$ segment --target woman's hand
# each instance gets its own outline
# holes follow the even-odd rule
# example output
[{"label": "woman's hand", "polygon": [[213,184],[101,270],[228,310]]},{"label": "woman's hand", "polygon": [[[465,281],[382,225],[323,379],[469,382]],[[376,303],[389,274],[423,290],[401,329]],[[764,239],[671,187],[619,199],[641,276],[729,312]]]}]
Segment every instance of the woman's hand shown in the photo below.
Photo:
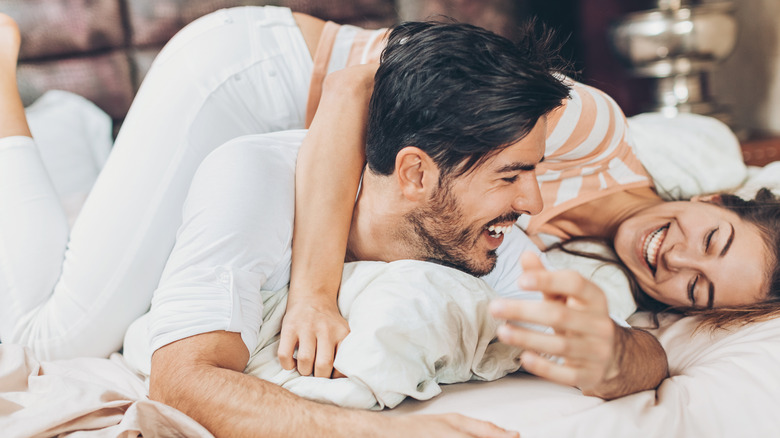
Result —
[{"label": "woman's hand", "polygon": [[[349,333],[349,327],[347,322],[341,315],[336,305],[336,301],[331,298],[322,299],[315,295],[311,294],[305,297],[298,296],[298,301],[288,301],[287,309],[282,323],[281,336],[278,351],[278,357],[283,368],[290,370],[296,367],[300,374],[306,376],[311,375],[313,371],[315,377],[338,377],[342,375],[333,369],[333,364],[338,345]],[[293,356],[296,346],[298,351],[295,360]]]},{"label": "woman's hand", "polygon": [[[510,321],[498,328],[498,338],[501,342],[525,349],[521,356],[521,364],[526,371],[552,381],[580,388],[586,394],[598,393],[598,389],[620,373],[620,363],[618,349],[621,328],[617,327],[609,315],[605,296],[601,289],[574,271],[547,271],[536,254],[524,253],[520,260],[525,273],[518,280],[522,289],[542,291],[544,299],[540,301],[529,301],[506,299],[495,300],[489,308],[494,317]],[[537,324],[551,327],[555,333],[545,333],[529,328],[519,326],[515,323]]]},{"label": "woman's hand", "polygon": [[349,332],[349,327],[338,311],[337,299],[353,210],[361,174],[365,162],[364,147],[368,108],[376,65],[363,65],[346,68],[328,75],[323,85],[322,99],[299,152],[296,167],[296,194],[290,289],[286,314],[283,320],[278,356],[284,369],[294,369],[296,364],[293,354],[297,346],[297,370],[303,375],[309,375],[313,372],[316,377],[331,377],[336,349],[339,343]]}]

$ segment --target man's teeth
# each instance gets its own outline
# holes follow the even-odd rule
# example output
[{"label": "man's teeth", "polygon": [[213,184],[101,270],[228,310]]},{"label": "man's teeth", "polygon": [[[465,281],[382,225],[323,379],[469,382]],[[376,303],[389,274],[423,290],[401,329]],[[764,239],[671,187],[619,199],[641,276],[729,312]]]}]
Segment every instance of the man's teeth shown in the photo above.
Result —
[{"label": "man's teeth", "polygon": [[657,266],[657,262],[658,252],[665,237],[668,225],[656,230],[648,236],[644,244],[644,257],[650,267],[655,270]]},{"label": "man's teeth", "polygon": [[490,233],[491,237],[497,238],[498,237],[502,234],[507,235],[505,234],[509,234],[512,230],[513,226],[512,225],[504,226],[497,226],[491,225],[491,226],[487,228]]}]

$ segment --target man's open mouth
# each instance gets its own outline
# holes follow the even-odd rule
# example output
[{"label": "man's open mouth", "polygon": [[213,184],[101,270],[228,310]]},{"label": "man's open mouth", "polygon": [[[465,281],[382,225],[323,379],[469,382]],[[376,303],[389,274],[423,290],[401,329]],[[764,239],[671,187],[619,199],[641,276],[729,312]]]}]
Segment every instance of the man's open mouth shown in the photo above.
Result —
[{"label": "man's open mouth", "polygon": [[508,234],[512,231],[513,225],[499,226],[492,225],[487,227],[490,237],[498,238],[502,235]]}]

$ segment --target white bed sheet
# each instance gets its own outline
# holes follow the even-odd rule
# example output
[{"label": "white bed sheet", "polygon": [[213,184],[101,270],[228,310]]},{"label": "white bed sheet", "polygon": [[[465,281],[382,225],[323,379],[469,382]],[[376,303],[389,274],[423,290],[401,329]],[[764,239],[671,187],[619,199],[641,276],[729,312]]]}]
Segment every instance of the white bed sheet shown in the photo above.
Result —
[{"label": "white bed sheet", "polygon": [[495,382],[475,384],[458,384],[445,387],[442,395],[428,402],[404,401],[392,414],[457,412],[493,422],[507,428],[520,431],[523,438],[536,437],[732,437],[739,436],[762,437],[778,436],[780,425],[777,409],[780,404],[780,319],[755,324],[730,332],[725,331],[692,333],[697,324],[696,318],[669,317],[663,323],[662,328],[654,331],[668,353],[670,365],[670,375],[656,391],[647,391],[610,401],[584,396],[576,390],[523,374],[516,374]]}]

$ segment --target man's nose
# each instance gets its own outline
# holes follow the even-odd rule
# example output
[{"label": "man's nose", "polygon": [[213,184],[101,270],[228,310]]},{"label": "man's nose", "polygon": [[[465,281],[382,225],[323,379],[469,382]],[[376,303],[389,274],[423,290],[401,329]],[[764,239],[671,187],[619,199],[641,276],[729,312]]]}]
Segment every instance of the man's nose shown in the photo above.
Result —
[{"label": "man's nose", "polygon": [[524,172],[520,177],[517,186],[517,192],[512,205],[513,210],[519,213],[533,215],[540,213],[543,207],[543,202],[538,182],[537,183],[535,172]]}]

